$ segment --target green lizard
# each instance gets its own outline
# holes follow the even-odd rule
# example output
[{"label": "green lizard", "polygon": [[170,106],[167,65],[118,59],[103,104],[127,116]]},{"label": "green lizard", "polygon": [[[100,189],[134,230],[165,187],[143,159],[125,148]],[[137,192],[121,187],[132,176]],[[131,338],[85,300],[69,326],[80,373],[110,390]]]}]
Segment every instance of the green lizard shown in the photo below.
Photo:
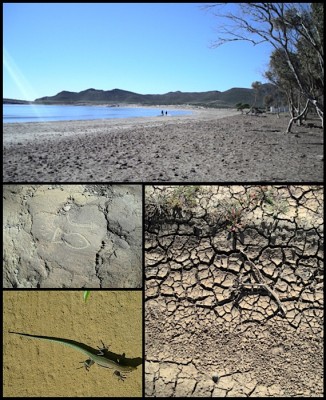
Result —
[{"label": "green lizard", "polygon": [[23,333],[9,331],[9,333],[25,336],[31,338],[39,339],[48,341],[55,342],[65,345],[85,354],[90,358],[83,362],[83,366],[88,371],[91,366],[95,363],[102,367],[108,368],[112,368],[115,370],[114,373],[118,378],[119,380],[123,380],[127,377],[123,373],[128,373],[136,369],[136,367],[129,366],[123,365],[104,356],[103,350],[107,350],[102,341],[103,347],[99,349],[99,353],[95,354],[78,344],[74,341],[68,339],[64,339],[51,337],[34,335]]}]

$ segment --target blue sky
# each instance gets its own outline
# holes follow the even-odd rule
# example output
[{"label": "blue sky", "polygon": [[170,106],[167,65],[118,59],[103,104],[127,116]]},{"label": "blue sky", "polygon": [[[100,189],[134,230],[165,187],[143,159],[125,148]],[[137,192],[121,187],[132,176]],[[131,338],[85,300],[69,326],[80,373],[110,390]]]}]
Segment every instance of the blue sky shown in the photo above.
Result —
[{"label": "blue sky", "polygon": [[4,59],[3,80],[4,84],[3,97],[30,100],[48,95],[52,96],[63,90],[78,92],[90,88],[109,90],[117,88],[143,94],[158,94],[172,91],[195,92],[214,90],[224,91],[234,87],[250,87],[253,81],[263,81],[262,75],[267,67],[271,48],[267,45],[253,46],[246,42],[230,43],[216,49],[209,47],[216,36],[217,19],[211,13],[204,11],[199,3],[23,3],[5,3],[3,16],[4,20],[4,36],[3,43]]}]

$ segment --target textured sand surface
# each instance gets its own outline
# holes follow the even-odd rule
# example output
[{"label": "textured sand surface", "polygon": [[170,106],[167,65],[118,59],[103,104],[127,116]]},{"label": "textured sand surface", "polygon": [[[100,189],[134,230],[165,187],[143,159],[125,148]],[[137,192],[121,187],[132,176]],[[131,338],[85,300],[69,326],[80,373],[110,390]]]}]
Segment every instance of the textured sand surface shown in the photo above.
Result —
[{"label": "textured sand surface", "polygon": [[[83,299],[83,291],[28,290],[22,291],[11,290],[3,292],[3,331],[5,332],[3,358],[4,367],[3,380],[3,396],[12,398],[23,397],[39,397],[80,398],[101,397],[122,398],[141,397],[142,393],[142,293],[138,291],[92,291],[86,304]],[[34,339],[7,333],[11,331],[73,340],[96,354],[102,341],[109,346],[109,356],[114,360],[125,353],[125,362],[137,368],[126,376],[125,382],[119,381],[113,370],[93,365],[87,373],[84,368],[78,369],[87,356],[69,347],[56,343]]]},{"label": "textured sand surface", "polygon": [[287,181],[318,182],[323,181],[323,132],[318,121],[314,121],[313,126],[294,127],[292,134],[284,134],[288,121],[288,115],[279,119],[274,115],[263,115],[259,116],[241,115],[234,110],[194,110],[193,114],[188,116],[143,118],[111,120],[4,124],[4,182],[11,182],[63,182],[67,181],[74,182],[141,182],[145,181],[166,182],[225,182],[263,181],[280,182]]}]

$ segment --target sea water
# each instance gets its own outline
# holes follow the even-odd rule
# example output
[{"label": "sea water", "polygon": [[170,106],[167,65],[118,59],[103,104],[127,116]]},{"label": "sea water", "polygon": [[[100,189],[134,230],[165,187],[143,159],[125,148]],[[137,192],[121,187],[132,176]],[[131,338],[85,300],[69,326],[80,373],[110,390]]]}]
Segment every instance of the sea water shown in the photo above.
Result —
[{"label": "sea water", "polygon": [[147,117],[152,117],[161,116],[161,111],[166,112],[168,116],[173,116],[191,114],[191,111],[177,110],[170,110],[155,108],[143,108],[121,107],[95,106],[81,106],[59,105],[38,105],[30,104],[26,105],[12,104],[5,104],[3,107],[3,123],[32,122],[62,121],[75,120],[88,120],[107,119],[124,118]]}]

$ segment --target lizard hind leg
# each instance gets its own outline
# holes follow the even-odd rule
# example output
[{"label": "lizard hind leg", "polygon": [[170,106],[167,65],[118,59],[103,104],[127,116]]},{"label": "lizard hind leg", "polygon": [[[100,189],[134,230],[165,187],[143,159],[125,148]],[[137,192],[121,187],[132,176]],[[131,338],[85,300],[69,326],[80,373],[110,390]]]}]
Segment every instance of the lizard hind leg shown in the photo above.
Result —
[{"label": "lizard hind leg", "polygon": [[117,376],[118,378],[118,380],[124,381],[126,377],[126,375],[124,375],[120,372],[116,370],[113,374]]}]

